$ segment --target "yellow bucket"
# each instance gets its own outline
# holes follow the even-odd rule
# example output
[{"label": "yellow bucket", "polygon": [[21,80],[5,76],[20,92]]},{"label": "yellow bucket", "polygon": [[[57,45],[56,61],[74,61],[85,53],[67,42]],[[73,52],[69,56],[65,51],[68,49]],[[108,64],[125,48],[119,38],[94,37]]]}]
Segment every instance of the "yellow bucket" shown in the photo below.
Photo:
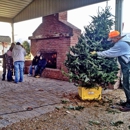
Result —
[{"label": "yellow bucket", "polygon": [[79,95],[82,100],[100,100],[101,98],[102,91],[102,87],[86,88],[84,87],[78,87],[78,91]]}]

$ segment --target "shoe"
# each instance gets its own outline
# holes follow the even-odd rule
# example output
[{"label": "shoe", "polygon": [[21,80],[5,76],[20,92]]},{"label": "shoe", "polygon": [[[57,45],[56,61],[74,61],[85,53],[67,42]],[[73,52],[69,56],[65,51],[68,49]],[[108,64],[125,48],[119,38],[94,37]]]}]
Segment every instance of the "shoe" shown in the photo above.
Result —
[{"label": "shoe", "polygon": [[125,112],[126,112],[130,111],[130,107],[125,106],[125,107],[120,108],[120,111]]},{"label": "shoe", "polygon": [[35,78],[39,78],[41,76],[35,76]]},{"label": "shoe", "polygon": [[11,82],[11,80],[6,80],[9,82]]},{"label": "shoe", "polygon": [[116,105],[122,106],[126,106],[127,102],[119,102],[121,103],[116,103]]},{"label": "shoe", "polygon": [[24,81],[20,81],[18,82],[22,82]]},{"label": "shoe", "polygon": [[27,75],[30,77],[33,75],[29,74]]},{"label": "shoe", "polygon": [[2,79],[2,81],[5,81],[5,79]]},{"label": "shoe", "polygon": [[14,81],[15,84],[17,84],[19,83]]}]

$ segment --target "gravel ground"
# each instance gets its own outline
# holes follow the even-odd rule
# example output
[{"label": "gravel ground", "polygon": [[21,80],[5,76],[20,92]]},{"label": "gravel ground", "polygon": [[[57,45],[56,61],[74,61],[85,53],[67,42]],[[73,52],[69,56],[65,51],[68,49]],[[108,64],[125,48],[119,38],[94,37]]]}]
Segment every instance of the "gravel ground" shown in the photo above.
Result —
[{"label": "gravel ground", "polygon": [[99,101],[82,101],[78,98],[77,94],[73,94],[67,95],[61,100],[61,104],[58,105],[53,112],[48,113],[32,119],[28,119],[15,123],[10,126],[8,126],[5,128],[1,128],[0,130],[130,130],[130,112],[121,112],[117,109],[114,109],[110,107],[112,105],[118,102],[120,102],[120,99],[125,99],[124,92],[120,89],[116,90],[113,90],[102,95],[102,99]]}]

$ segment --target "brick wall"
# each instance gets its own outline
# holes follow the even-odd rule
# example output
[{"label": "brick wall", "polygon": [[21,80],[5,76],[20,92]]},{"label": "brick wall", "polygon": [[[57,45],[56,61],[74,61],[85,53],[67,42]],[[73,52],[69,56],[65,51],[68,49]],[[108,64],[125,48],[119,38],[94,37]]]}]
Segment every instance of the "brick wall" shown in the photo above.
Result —
[{"label": "brick wall", "polygon": [[36,56],[36,52],[42,49],[43,50],[44,50],[47,52],[54,50],[53,51],[57,52],[57,65],[56,69],[52,69],[48,68],[45,69],[42,75],[45,77],[64,80],[68,79],[61,73],[61,70],[65,70],[66,72],[66,67],[64,66],[64,62],[66,58],[66,54],[68,51],[70,46],[74,45],[77,43],[78,39],[78,37],[81,33],[81,32],[78,28],[67,22],[67,12],[62,12],[64,13],[55,14],[43,17],[43,23],[40,24],[38,28],[34,31],[33,36],[29,37],[29,38],[31,41],[31,53]]}]

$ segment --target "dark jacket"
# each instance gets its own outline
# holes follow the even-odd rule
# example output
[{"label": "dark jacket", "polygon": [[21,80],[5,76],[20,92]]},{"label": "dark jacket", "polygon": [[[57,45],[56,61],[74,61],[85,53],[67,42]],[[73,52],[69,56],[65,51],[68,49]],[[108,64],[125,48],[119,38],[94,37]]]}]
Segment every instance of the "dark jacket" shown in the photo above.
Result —
[{"label": "dark jacket", "polygon": [[6,54],[7,54],[5,58],[6,62],[6,68],[9,69],[13,69],[14,68],[13,63],[12,53],[9,49]]},{"label": "dark jacket", "polygon": [[40,57],[41,56],[37,57],[39,56],[35,56],[32,61],[32,66],[37,65],[39,61]]},{"label": "dark jacket", "polygon": [[3,59],[2,67],[5,68],[6,68],[6,60],[7,54],[6,53],[2,55],[0,55],[0,58],[4,58]]},{"label": "dark jacket", "polygon": [[39,67],[44,68],[46,66],[47,62],[45,58],[41,59],[39,59],[38,66]]}]

